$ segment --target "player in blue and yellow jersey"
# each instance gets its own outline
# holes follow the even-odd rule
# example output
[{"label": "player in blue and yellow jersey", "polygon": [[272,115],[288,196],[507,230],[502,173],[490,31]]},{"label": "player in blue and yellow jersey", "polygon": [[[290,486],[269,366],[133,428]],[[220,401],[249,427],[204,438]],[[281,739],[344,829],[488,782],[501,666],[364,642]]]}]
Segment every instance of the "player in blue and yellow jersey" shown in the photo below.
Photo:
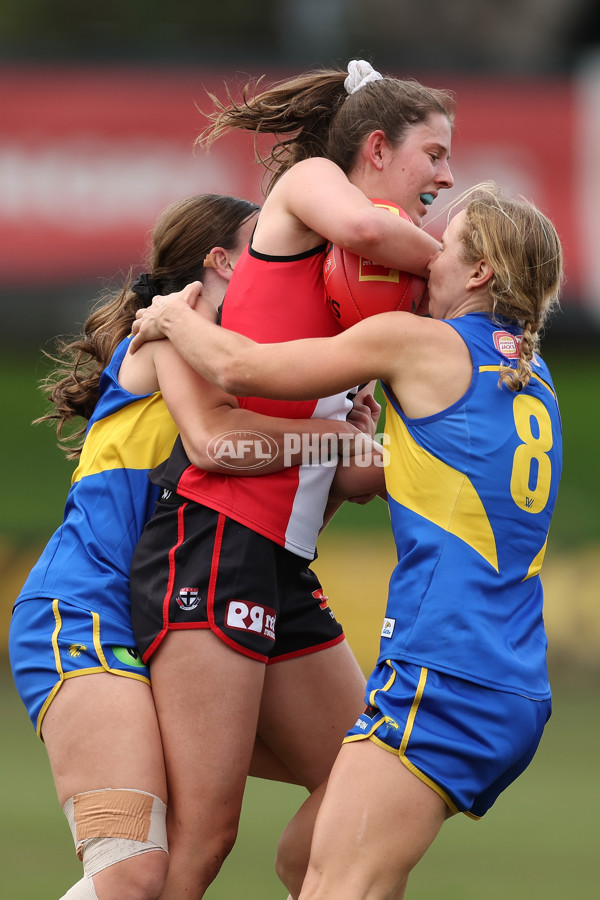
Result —
[{"label": "player in blue and yellow jersey", "polygon": [[[204,195],[177,202],[160,216],[153,234],[151,272],[100,303],[78,340],[60,345],[59,370],[46,382],[54,408],[44,419],[57,421],[62,448],[77,462],[62,522],[31,572],[15,604],[10,630],[9,651],[15,682],[38,734],[46,744],[59,796],[72,829],[85,875],[65,896],[71,898],[157,897],[166,869],[165,803],[167,796],[162,748],[149,682],[149,674],[136,649],[130,621],[129,570],[133,550],[157,499],[158,489],[147,477],[148,471],[167,457],[177,436],[176,420],[190,451],[207,443],[205,416],[218,431],[244,423],[277,436],[277,421],[242,413],[238,419],[236,403],[192,373],[165,341],[135,358],[127,354],[131,324],[137,310],[157,292],[175,290],[201,274],[205,283],[204,314],[216,315],[234,265],[250,235],[258,209],[255,205],[239,198]],[[257,762],[275,777],[290,778],[289,771],[257,740]],[[81,416],[85,428],[68,438],[61,430]]]},{"label": "player in blue and yellow jersey", "polygon": [[[227,390],[277,398],[319,396],[380,376],[388,399],[386,488],[399,561],[392,575],[377,664],[367,684],[366,708],[347,736],[331,774],[316,823],[308,872],[300,898],[403,898],[409,872],[434,839],[446,817],[460,811],[479,818],[532,760],[551,710],[540,574],[562,466],[561,421],[551,376],[539,353],[539,332],[558,299],[562,280],[562,249],[554,226],[532,203],[503,196],[493,183],[469,191],[463,208],[448,222],[441,249],[429,262],[429,319],[398,312],[373,316],[334,338],[265,345],[198,323],[203,334],[196,346],[203,374]],[[186,328],[190,313],[182,296],[159,312],[169,335]]]},{"label": "player in blue and yellow jersey", "polygon": [[[156,897],[160,891],[167,866],[165,816],[167,794],[161,741],[149,684],[149,674],[136,649],[130,621],[129,570],[133,550],[157,499],[158,490],[147,478],[148,471],[168,456],[178,432],[162,394],[178,419],[177,393],[185,388],[186,371],[173,351],[148,354],[137,366],[127,354],[133,317],[159,290],[171,290],[202,274],[207,284],[206,308],[215,310],[224,295],[231,271],[252,230],[258,207],[239,198],[205,195],[186,199],[164,211],[155,226],[150,260],[151,274],[131,280],[114,296],[104,297],[89,318],[81,338],[60,344],[57,371],[45,382],[54,409],[43,418],[57,422],[61,446],[77,462],[62,522],[30,573],[15,604],[9,635],[10,659],[16,686],[37,732],[46,744],[60,802],[70,823],[79,856],[84,862],[84,877],[64,895],[69,898]],[[188,425],[200,433],[202,408],[186,412]],[[85,427],[67,437],[62,428],[82,419]],[[209,253],[212,264],[209,275],[202,264]]]}]

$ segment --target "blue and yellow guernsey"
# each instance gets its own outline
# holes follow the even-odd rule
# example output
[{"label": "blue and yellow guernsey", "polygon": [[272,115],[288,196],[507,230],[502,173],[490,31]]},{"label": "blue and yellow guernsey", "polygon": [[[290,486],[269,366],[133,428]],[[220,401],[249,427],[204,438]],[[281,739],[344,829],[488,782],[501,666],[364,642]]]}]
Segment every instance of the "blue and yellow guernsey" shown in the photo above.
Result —
[{"label": "blue and yellow guernsey", "polygon": [[159,392],[146,395],[134,395],[123,389],[118,382],[118,371],[132,339],[127,337],[117,348],[100,381],[98,402],[89,423],[81,456],[68,495],[62,524],[54,534],[30,574],[16,603],[32,598],[57,598],[117,619],[130,618],[129,573],[132,555],[145,524],[152,513],[159,489],[149,481],[148,472],[168,457],[177,435],[176,427]]},{"label": "blue and yellow guernsey", "polygon": [[546,363],[535,357],[531,381],[518,393],[498,386],[500,369],[518,358],[520,331],[509,324],[493,322],[486,314],[474,313],[447,322],[466,342],[474,365],[469,390],[457,403],[439,414],[421,419],[407,419],[387,389],[386,433],[389,437],[390,462],[385,471],[393,531],[399,559],[392,575],[379,659],[405,660],[484,685],[540,700],[550,696],[546,662],[546,638],[542,614],[543,596],[540,574],[562,466],[561,422],[555,393]]}]

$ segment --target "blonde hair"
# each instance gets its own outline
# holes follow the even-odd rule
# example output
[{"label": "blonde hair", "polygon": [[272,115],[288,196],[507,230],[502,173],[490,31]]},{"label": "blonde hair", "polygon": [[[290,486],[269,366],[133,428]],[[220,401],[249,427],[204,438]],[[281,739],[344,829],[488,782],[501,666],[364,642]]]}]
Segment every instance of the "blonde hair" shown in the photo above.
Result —
[{"label": "blonde hair", "polygon": [[522,330],[520,353],[516,368],[507,367],[501,372],[500,381],[514,391],[522,389],[531,378],[531,360],[539,348],[540,332],[552,312],[558,307],[563,278],[563,260],[561,243],[553,223],[532,203],[522,198],[511,198],[504,196],[496,184],[488,182],[476,186],[467,193],[464,228],[461,235],[465,260],[471,262],[484,258],[493,270],[489,285],[492,301],[492,316],[517,322]]},{"label": "blonde hair", "polygon": [[[56,369],[40,382],[40,388],[47,394],[53,409],[33,422],[55,421],[59,440],[58,445],[70,460],[80,456],[86,424],[71,434],[63,434],[63,428],[78,418],[89,420],[98,399],[100,376],[108,364],[117,346],[130,332],[137,310],[149,302],[135,292],[131,270],[119,291],[103,293],[85,323],[82,334],[72,339],[58,338],[55,353],[44,355],[56,364]],[[154,227],[147,266],[155,294],[166,294],[180,290],[188,283],[203,278],[203,260],[215,245],[234,250],[239,240],[239,228],[260,209],[256,204],[234,197],[209,194],[203,194],[184,199],[169,206],[160,214]]]},{"label": "blonde hair", "polygon": [[[447,91],[426,87],[415,80],[386,77],[371,81],[349,95],[344,85],[348,72],[338,67],[318,69],[275,84],[260,92],[256,91],[263,78],[243,86],[240,102],[234,100],[230,88],[226,86],[226,103],[209,93],[214,109],[206,114],[210,123],[198,136],[196,143],[208,147],[221,136],[233,130],[246,130],[254,133],[256,158],[270,174],[266,194],[286,170],[302,159],[320,156],[333,160],[347,175],[355,164],[361,143],[372,131],[381,129],[394,146],[403,142],[410,127],[426,121],[431,114],[444,114],[452,124],[456,107],[453,95]],[[264,157],[258,149],[257,136],[262,133],[274,135],[276,139],[270,151]]]}]

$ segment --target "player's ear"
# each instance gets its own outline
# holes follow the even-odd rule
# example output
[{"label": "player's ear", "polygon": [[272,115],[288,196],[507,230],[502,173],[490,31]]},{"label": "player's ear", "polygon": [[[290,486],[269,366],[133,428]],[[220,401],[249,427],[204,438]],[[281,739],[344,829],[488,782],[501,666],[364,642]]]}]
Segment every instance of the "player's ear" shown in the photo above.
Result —
[{"label": "player's ear", "polygon": [[379,170],[383,168],[386,152],[389,151],[390,145],[384,132],[380,128],[370,133],[367,138],[364,145],[364,153],[368,161]]},{"label": "player's ear", "polygon": [[233,264],[230,259],[230,255],[228,251],[221,247],[214,247],[211,251],[205,258],[203,264],[204,268],[211,268],[215,270],[218,275],[228,281],[231,277],[233,270]]},{"label": "player's ear", "polygon": [[469,279],[466,288],[477,289],[484,287],[490,280],[494,273],[492,268],[488,261],[484,259],[480,259],[475,262],[469,275]]}]

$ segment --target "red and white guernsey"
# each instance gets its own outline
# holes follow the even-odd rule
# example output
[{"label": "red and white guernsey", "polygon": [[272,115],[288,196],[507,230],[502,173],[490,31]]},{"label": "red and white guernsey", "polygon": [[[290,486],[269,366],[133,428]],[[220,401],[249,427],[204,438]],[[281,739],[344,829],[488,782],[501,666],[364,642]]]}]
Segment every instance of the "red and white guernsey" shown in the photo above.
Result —
[{"label": "red and white guernsey", "polygon": [[[314,559],[316,542],[335,469],[333,465],[299,465],[261,476],[223,475],[198,469],[190,464],[179,439],[169,460],[152,474],[152,480],[188,498],[221,512],[302,557]],[[326,248],[324,244],[304,253],[283,257],[266,256],[247,247],[236,266],[222,309],[221,326],[248,336],[262,344],[303,338],[331,336],[340,330],[327,306],[322,271]],[[239,399],[241,407],[276,417],[345,419],[353,404],[344,392],[325,399],[309,401],[279,401],[248,397]]]}]

